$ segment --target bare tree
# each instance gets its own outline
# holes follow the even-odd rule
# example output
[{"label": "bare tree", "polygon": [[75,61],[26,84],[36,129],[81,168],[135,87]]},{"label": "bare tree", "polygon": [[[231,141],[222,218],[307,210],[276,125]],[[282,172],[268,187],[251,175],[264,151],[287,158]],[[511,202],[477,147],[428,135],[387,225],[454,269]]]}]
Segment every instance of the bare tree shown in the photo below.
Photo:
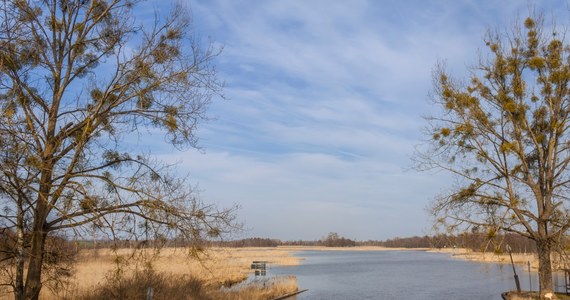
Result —
[{"label": "bare tree", "polygon": [[553,291],[551,254],[560,244],[561,239],[570,226],[569,177],[568,167],[570,160],[570,48],[565,40],[564,31],[545,27],[542,18],[528,18],[520,25],[515,25],[513,30],[489,32],[485,40],[488,50],[471,70],[471,78],[466,82],[455,80],[440,66],[434,72],[435,104],[442,109],[441,115],[429,117],[428,135],[430,142],[416,156],[420,169],[435,169],[449,171],[457,180],[455,187],[434,202],[433,211],[439,222],[451,228],[465,229],[472,226],[487,230],[490,237],[501,231],[512,232],[535,241],[538,254],[541,296]]},{"label": "bare tree", "polygon": [[193,39],[188,15],[183,8],[177,7],[162,21],[158,19],[148,27],[137,24],[130,12],[139,0],[0,0],[0,201],[2,208],[0,215],[0,226],[15,236],[13,253],[3,257],[15,271],[10,283],[17,299],[37,299],[42,286],[42,271],[45,267],[46,242],[49,235],[58,232],[80,232],[89,226],[114,237],[124,237],[141,231],[136,226],[137,222],[147,222],[146,231],[175,230],[177,234],[196,240],[208,235],[216,237],[234,227],[234,208],[220,210],[197,199],[185,180],[176,176],[169,167],[144,154],[144,150],[125,143],[125,139],[152,132],[158,132],[177,148],[196,147],[196,126],[206,118],[205,112],[212,96],[220,93],[221,85],[216,78],[212,60],[220,52],[211,46],[202,47]]}]

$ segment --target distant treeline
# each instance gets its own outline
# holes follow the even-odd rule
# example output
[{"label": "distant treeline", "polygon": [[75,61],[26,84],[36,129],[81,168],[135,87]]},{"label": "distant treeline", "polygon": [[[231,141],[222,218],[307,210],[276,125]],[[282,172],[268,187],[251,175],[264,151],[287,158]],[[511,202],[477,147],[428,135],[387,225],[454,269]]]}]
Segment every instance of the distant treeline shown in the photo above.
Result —
[{"label": "distant treeline", "polygon": [[534,252],[536,251],[535,243],[530,239],[514,234],[501,234],[490,237],[486,234],[480,233],[464,233],[457,235],[447,235],[443,234],[432,236],[418,236],[401,238],[399,237],[382,241],[376,241],[372,240],[368,241],[358,242],[357,245],[362,246],[380,246],[392,248],[449,248],[453,247],[470,249],[474,251],[487,252],[504,252],[507,244],[511,247],[512,251],[517,253]]},{"label": "distant treeline", "polygon": [[232,247],[266,247],[289,246],[313,246],[336,247],[353,247],[357,245],[356,241],[343,237],[336,233],[332,232],[326,236],[319,240],[308,241],[304,240],[292,241],[282,241],[277,239],[261,238],[257,237],[253,238],[248,238],[230,241],[213,242],[211,245],[215,246]]},{"label": "distant treeline", "polygon": [[[380,240],[357,241],[341,236],[336,233],[332,232],[318,240],[298,240],[284,241],[276,239],[256,237],[223,241],[202,241],[199,246],[236,247],[267,247],[290,246],[352,247],[357,246],[379,246],[391,248],[468,248],[474,251],[497,252],[504,252],[507,244],[511,247],[513,252],[523,253],[528,252],[536,252],[536,247],[534,242],[526,238],[513,234],[499,234],[491,236],[487,233],[473,232],[468,232],[457,235],[450,235],[442,234],[431,236],[396,237],[392,239]],[[152,240],[117,240],[113,241],[105,240],[68,240],[62,237],[49,237],[53,242],[50,247],[56,246],[65,248],[68,254],[81,249],[91,249],[115,247],[120,248],[142,248],[159,246],[164,247],[185,247],[190,246],[190,241],[183,239],[170,239],[163,237]],[[0,230],[0,260],[15,256],[14,247],[17,238],[11,230]]]},{"label": "distant treeline", "polygon": [[220,241],[212,243],[213,246],[228,247],[276,247],[282,245],[281,241],[277,239],[264,238],[254,237],[255,238],[250,238],[228,241]]},{"label": "distant treeline", "polygon": [[379,246],[391,248],[468,248],[474,251],[489,252],[504,252],[507,244],[511,247],[512,251],[517,253],[536,252],[535,244],[529,239],[513,234],[501,234],[491,237],[487,234],[470,232],[457,235],[444,235],[444,234],[429,236],[398,237],[382,241],[381,240],[356,241],[341,236],[335,233],[331,233],[325,237],[319,240],[304,240],[282,241],[277,239],[261,238],[250,238],[231,241],[219,242],[214,244],[215,246],[236,247],[266,247],[289,246],[313,246],[336,247],[373,246]]}]

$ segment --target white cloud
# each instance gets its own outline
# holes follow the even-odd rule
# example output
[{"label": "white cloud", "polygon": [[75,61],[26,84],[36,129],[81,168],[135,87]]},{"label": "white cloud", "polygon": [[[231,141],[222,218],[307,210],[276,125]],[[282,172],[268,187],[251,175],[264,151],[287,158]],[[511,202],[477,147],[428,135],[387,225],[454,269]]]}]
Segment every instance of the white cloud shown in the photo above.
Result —
[{"label": "white cloud", "polygon": [[[182,162],[181,168],[189,172],[202,189],[204,200],[227,205],[236,202],[243,206],[240,216],[252,230],[248,235],[293,239],[313,239],[334,231],[353,238],[364,239],[423,234],[431,226],[424,209],[432,198],[448,185],[448,176],[407,171],[414,145],[420,143],[420,130],[424,123],[420,116],[434,109],[426,99],[431,86],[431,70],[438,60],[446,60],[449,68],[460,76],[476,59],[484,32],[488,26],[507,26],[516,13],[525,15],[529,3],[517,1],[405,1],[208,1],[192,0],[190,4],[198,31],[225,45],[217,70],[227,83],[226,94],[231,100],[215,102],[210,111],[217,119],[201,127],[199,134],[207,154],[160,152],[165,160]],[[542,2],[531,2],[542,8]]]},{"label": "white cloud", "polygon": [[266,159],[222,152],[209,152],[205,154],[191,151],[173,155],[166,155],[161,158],[169,162],[183,161],[179,168],[189,172],[193,181],[200,182],[201,198],[225,207],[239,202],[243,207],[239,215],[252,230],[249,234],[269,236],[286,239],[313,239],[332,231],[344,232],[352,237],[361,239],[376,238],[388,238],[395,234],[400,235],[423,234],[426,227],[425,203],[420,195],[435,194],[438,190],[437,178],[404,171],[400,165],[363,158],[359,158],[348,161],[339,156],[316,153],[292,153],[270,156]]}]

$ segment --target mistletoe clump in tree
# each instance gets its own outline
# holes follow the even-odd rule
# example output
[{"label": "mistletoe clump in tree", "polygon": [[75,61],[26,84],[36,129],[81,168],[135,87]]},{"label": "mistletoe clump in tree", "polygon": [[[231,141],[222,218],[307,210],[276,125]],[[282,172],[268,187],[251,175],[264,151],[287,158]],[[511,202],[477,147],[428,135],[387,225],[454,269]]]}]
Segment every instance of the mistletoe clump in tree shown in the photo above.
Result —
[{"label": "mistletoe clump in tree", "polygon": [[417,157],[421,169],[442,169],[450,172],[457,180],[457,184],[451,192],[440,197],[433,203],[433,211],[438,221],[450,228],[487,228],[490,237],[501,231],[512,232],[533,240],[537,247],[539,262],[539,276],[541,296],[553,291],[551,253],[559,248],[561,239],[570,227],[570,173],[568,169],[570,162],[570,47],[564,39],[564,33],[554,28],[546,28],[541,17],[527,19],[513,30],[487,33],[485,40],[488,50],[471,70],[471,75],[467,82],[455,80],[440,66],[434,73],[435,103],[441,108],[442,114],[428,118],[429,145]]},{"label": "mistletoe clump in tree", "polygon": [[6,263],[2,265],[11,275],[7,284],[12,285],[16,299],[37,299],[43,282],[42,273],[46,268],[46,242],[58,232],[79,233],[95,228],[113,236],[127,237],[137,233],[136,222],[147,224],[146,232],[159,234],[169,230],[194,241],[209,235],[216,237],[234,227],[234,208],[219,210],[196,199],[184,178],[178,177],[165,165],[123,143],[125,137],[143,134],[148,130],[163,132],[168,142],[177,147],[196,147],[196,126],[206,117],[205,112],[212,96],[219,94],[221,87],[215,76],[212,60],[220,52],[210,46],[200,47],[191,35],[189,18],[182,8],[177,7],[165,19],[152,21],[149,28],[137,24],[131,13],[139,0],[1,0],[0,5],[0,175],[0,224],[13,247],[2,258]]}]

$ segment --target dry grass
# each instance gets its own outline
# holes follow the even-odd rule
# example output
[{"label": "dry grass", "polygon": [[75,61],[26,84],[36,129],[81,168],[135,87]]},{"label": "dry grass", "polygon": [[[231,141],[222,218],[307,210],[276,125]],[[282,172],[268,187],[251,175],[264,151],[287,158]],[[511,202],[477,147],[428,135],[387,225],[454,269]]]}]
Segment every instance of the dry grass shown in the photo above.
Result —
[{"label": "dry grass", "polygon": [[[441,249],[435,249],[429,250],[430,252],[447,253],[452,254],[454,257],[471,261],[506,264],[510,264],[511,262],[509,254],[497,254],[489,252],[484,253],[482,252],[475,252],[469,249],[457,248],[458,249],[443,248]],[[536,254],[529,253],[525,254],[521,253],[513,253],[512,255],[514,264],[527,265],[529,261],[531,265],[531,269],[538,270],[538,258]],[[570,267],[561,259],[560,255],[552,254],[551,258],[554,270],[561,269]]]},{"label": "dry grass", "polygon": [[[54,298],[65,300],[90,300],[113,299],[145,299],[149,286],[153,289],[154,300],[181,299],[215,299],[208,296],[208,290],[204,287],[202,282],[188,275],[175,275],[150,271],[139,271],[125,276],[118,276],[110,278],[102,284],[97,286],[90,290],[76,290],[70,289],[51,296],[52,300]],[[47,297],[44,299],[51,299]]]},{"label": "dry grass", "polygon": [[[139,251],[136,257],[132,257],[132,250],[126,249],[121,249],[115,252],[109,249],[89,250],[82,251],[79,255],[74,273],[66,289],[61,289],[54,293],[46,289],[42,289],[42,299],[115,299],[121,298],[130,299],[138,299],[140,295],[136,295],[131,291],[123,291],[122,297],[111,297],[108,290],[110,285],[120,282],[116,277],[120,276],[123,285],[136,286],[135,282],[147,285],[144,281],[155,280],[154,285],[162,285],[163,295],[166,290],[173,295],[164,299],[181,298],[175,295],[176,291],[165,282],[173,282],[184,290],[203,295],[198,298],[223,299],[267,299],[266,294],[275,294],[292,292],[297,290],[297,284],[295,278],[279,279],[265,282],[264,286],[257,283],[236,285],[248,278],[251,273],[250,266],[252,261],[257,260],[267,261],[274,265],[298,265],[301,258],[293,257],[288,250],[276,248],[214,248],[205,253],[200,260],[190,256],[186,249],[180,248],[166,248],[157,253],[151,251],[143,252]],[[195,288],[198,281],[199,285],[202,289]],[[235,285],[240,288],[227,289]],[[114,286],[116,291],[123,287]],[[222,286],[227,288],[223,291],[219,291]],[[143,263],[150,260],[153,264]],[[84,295],[96,295],[90,298]],[[211,295],[206,298],[203,293]],[[249,295],[242,297],[242,293]]]},{"label": "dry grass", "polygon": [[[240,282],[247,278],[250,272],[250,263],[255,260],[264,260],[276,265],[299,265],[299,258],[291,256],[290,252],[273,248],[214,248],[205,253],[201,260],[188,256],[187,249],[179,248],[167,248],[161,250],[159,254],[152,258],[153,269],[159,272],[166,272],[180,275],[189,274],[212,285]],[[85,287],[102,282],[108,272],[115,268],[116,255],[127,257],[130,253],[130,249],[122,249],[116,254],[107,248],[95,254],[91,251],[85,251],[81,253],[76,267],[75,280]],[[131,269],[143,266],[131,265]]]},{"label": "dry grass", "polygon": [[286,277],[281,277],[269,280],[265,280],[256,282],[252,282],[244,285],[240,285],[229,288],[220,289],[211,294],[215,299],[226,300],[255,299],[272,299],[294,292],[298,290],[297,279],[293,276],[288,276]]}]

